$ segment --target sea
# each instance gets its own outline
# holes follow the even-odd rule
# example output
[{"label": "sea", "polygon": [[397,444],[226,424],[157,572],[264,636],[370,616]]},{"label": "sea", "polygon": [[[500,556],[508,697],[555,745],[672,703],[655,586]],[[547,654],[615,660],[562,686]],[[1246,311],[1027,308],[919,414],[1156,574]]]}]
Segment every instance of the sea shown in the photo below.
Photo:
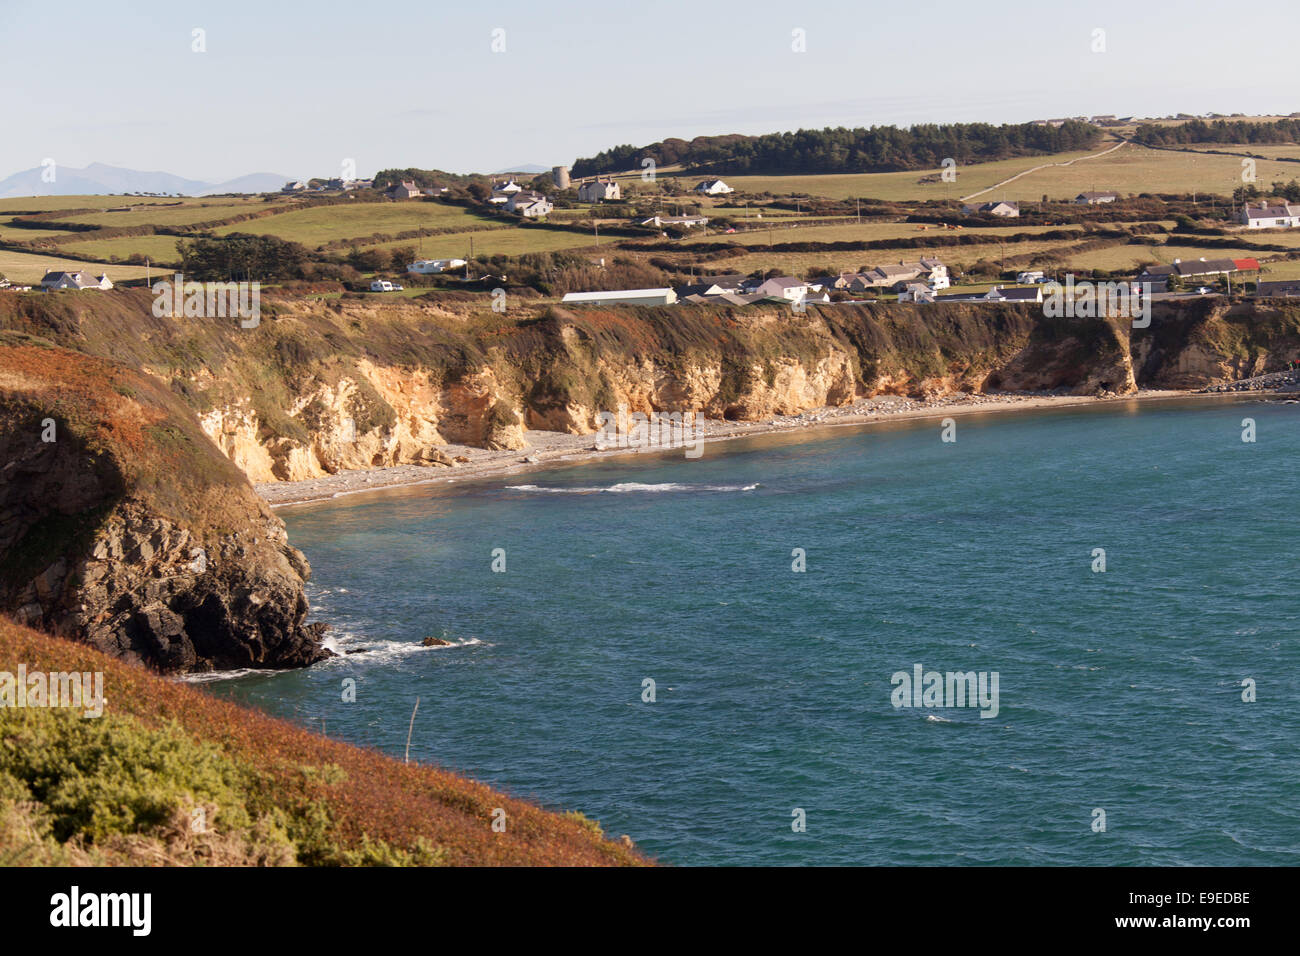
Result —
[{"label": "sea", "polygon": [[281,509],[291,539],[311,560],[311,619],[327,622],[334,659],[304,671],[221,675],[203,688],[350,742],[454,770],[551,809],[577,810],[671,865],[1244,865],[1300,863],[1300,602],[1295,589],[1300,556],[1300,404],[1232,396],[1205,400],[1133,401],[771,434],[708,444],[699,459],[674,451],[609,458],[491,479],[414,486]]}]

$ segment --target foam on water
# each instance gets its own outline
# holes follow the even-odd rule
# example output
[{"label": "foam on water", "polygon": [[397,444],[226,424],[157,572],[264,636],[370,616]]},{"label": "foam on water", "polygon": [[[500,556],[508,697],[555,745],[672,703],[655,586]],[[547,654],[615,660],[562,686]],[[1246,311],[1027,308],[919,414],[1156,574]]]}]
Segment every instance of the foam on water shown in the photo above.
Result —
[{"label": "foam on water", "polygon": [[741,485],[711,485],[671,482],[657,483],[621,482],[608,486],[577,486],[573,487],[551,486],[541,486],[533,484],[506,486],[506,490],[536,493],[569,494],[694,492],[740,492],[756,490],[760,483]]}]

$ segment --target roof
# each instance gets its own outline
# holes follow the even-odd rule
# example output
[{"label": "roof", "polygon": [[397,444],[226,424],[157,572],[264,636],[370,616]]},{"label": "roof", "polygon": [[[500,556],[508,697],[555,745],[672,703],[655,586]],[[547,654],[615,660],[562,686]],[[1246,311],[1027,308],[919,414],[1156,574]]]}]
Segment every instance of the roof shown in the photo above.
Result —
[{"label": "roof", "polygon": [[758,288],[774,284],[776,287],[786,289],[794,287],[802,287],[807,285],[806,281],[790,276],[778,276],[763,281]]},{"label": "roof", "polygon": [[1300,216],[1300,204],[1262,204],[1258,206],[1253,206],[1247,203],[1244,208],[1245,215],[1248,219],[1265,218],[1279,218]]},{"label": "roof", "polygon": [[1014,288],[1008,289],[996,288],[996,294],[1009,301],[1037,301],[1041,296],[1041,287],[1034,287],[1032,288]]},{"label": "roof", "polygon": [[661,297],[668,298],[674,296],[673,290],[669,288],[652,288],[648,289],[638,289],[588,292],[571,292],[563,295],[562,302],[581,301],[605,301],[623,298],[642,298]]},{"label": "roof", "polygon": [[1103,199],[1108,198],[1113,199],[1118,198],[1117,192],[1105,191],[1100,192],[1086,191],[1079,194],[1076,198],[1081,199]]}]

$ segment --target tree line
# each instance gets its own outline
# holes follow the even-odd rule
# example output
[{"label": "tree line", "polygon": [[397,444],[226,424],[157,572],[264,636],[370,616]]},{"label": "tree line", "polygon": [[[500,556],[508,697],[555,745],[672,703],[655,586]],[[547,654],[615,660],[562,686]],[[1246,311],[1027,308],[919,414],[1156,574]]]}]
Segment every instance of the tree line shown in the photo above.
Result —
[{"label": "tree line", "polygon": [[739,135],[703,136],[688,141],[672,138],[642,148],[624,144],[573,162],[572,173],[579,177],[643,168],[643,160],[650,159],[659,167],[680,164],[699,172],[722,174],[770,174],[881,172],[939,168],[949,158],[961,165],[1025,156],[1093,148],[1102,136],[1098,128],[1088,123],[1068,120],[1060,126],[1026,124],[927,124],[904,128],[889,126],[850,129],[842,127],[748,136]]},{"label": "tree line", "polygon": [[1212,122],[1196,119],[1176,125],[1164,126],[1144,124],[1137,127],[1131,139],[1144,145],[1171,146],[1198,143],[1254,144],[1300,143],[1300,118],[1285,118],[1276,121],[1256,122],[1241,120],[1217,120]]}]

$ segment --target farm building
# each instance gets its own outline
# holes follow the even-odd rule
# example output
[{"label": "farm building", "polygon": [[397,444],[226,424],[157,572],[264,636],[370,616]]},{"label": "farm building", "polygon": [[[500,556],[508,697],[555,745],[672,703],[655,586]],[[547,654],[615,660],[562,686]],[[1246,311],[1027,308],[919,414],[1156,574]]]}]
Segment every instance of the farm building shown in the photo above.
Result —
[{"label": "farm building", "polygon": [[575,305],[580,304],[592,304],[601,305],[624,304],[652,306],[672,305],[677,303],[678,297],[672,288],[654,288],[648,289],[584,292],[573,292],[565,294],[562,299],[562,303]]}]

